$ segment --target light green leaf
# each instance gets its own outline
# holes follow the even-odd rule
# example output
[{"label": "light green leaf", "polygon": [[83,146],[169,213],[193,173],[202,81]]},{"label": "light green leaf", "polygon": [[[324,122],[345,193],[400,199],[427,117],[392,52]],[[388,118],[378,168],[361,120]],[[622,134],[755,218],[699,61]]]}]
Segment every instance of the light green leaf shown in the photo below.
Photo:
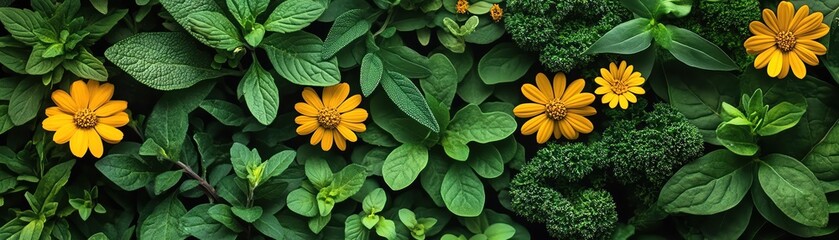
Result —
[{"label": "light green leaf", "polygon": [[482,233],[486,235],[488,240],[505,240],[510,239],[516,234],[516,229],[509,225],[504,223],[496,223],[491,225]]},{"label": "light green leaf", "polygon": [[488,144],[475,145],[475,150],[474,154],[470,154],[466,162],[479,176],[489,179],[495,178],[501,175],[504,171],[504,162],[500,153],[496,148]]},{"label": "light green leaf", "polygon": [[756,154],[759,149],[759,145],[757,145],[757,137],[751,131],[751,127],[748,125],[744,125],[730,124],[726,122],[721,124],[716,131],[717,138],[722,145],[736,154],[744,156],[752,156]]},{"label": "light green leaf", "polygon": [[264,40],[260,46],[266,50],[269,58],[276,71],[284,78],[295,84],[309,86],[330,86],[339,83],[341,78],[336,58],[322,60],[321,55],[323,44],[320,39],[315,35],[303,32],[296,32],[288,34],[274,34],[270,35]]},{"label": "light green leaf", "polygon": [[237,176],[241,179],[247,179],[249,167],[255,167],[261,163],[262,161],[256,149],[248,149],[248,147],[242,144],[238,143],[234,143],[230,149],[230,160],[233,166],[233,168]]},{"label": "light green leaf", "polygon": [[391,220],[385,219],[382,217],[376,225],[376,231],[377,235],[378,235],[389,240],[393,240],[397,238],[396,227],[395,223]]},{"label": "light green leaf", "polygon": [[321,55],[323,59],[328,59],[334,56],[339,51],[360,37],[369,32],[372,25],[372,21],[380,14],[376,13],[372,14],[369,11],[361,9],[354,9],[343,13],[336,18],[324,42],[323,50]]},{"label": "light green leaf", "polygon": [[[223,225],[227,228],[235,232],[240,232],[244,230],[243,226],[239,222],[236,218],[230,206],[223,204],[216,204],[211,207],[207,210],[206,214]],[[192,212],[192,210],[189,211]]]},{"label": "light green leaf", "polygon": [[377,188],[372,191],[363,199],[362,203],[362,207],[365,212],[369,214],[374,214],[383,211],[387,201],[387,196],[382,188]]},{"label": "light green leaf", "polygon": [[455,164],[448,171],[444,178],[441,190],[441,194],[445,203],[447,208],[451,212],[458,216],[465,217],[474,217],[480,215],[483,210],[486,196],[485,195],[484,188],[478,177],[474,174],[470,168],[464,164]]},{"label": "light green leaf", "polygon": [[637,18],[617,25],[613,29],[606,33],[589,47],[585,53],[590,54],[604,53],[627,54],[632,54],[640,52],[646,49],[651,45],[652,39],[652,35],[648,27],[650,20],[645,18]]},{"label": "light green leaf", "polygon": [[758,179],[763,190],[775,204],[785,215],[802,224],[815,227],[823,227],[827,225],[828,219],[828,202],[815,176],[802,164],[797,160],[785,155],[779,154],[771,154],[760,158],[762,160],[758,167]]},{"label": "light green leaf", "polygon": [[669,25],[666,27],[672,35],[670,45],[668,50],[672,53],[675,58],[690,66],[702,69],[717,71],[726,71],[740,69],[727,54],[717,46],[697,34],[685,29]]},{"label": "light green leaf", "polygon": [[469,150],[467,143],[471,142],[486,143],[502,140],[513,133],[517,127],[517,123],[513,117],[505,113],[497,112],[483,113],[477,105],[469,104],[455,114],[443,135],[441,142],[447,155],[457,160],[465,161],[469,155]]},{"label": "light green leaf", "polygon": [[519,48],[511,43],[501,43],[496,45],[483,56],[479,62],[477,70],[480,77],[483,82],[490,85],[501,83],[512,82],[517,80],[526,74],[537,58]]},{"label": "light green leaf", "polygon": [[10,33],[12,37],[28,45],[33,45],[39,41],[34,31],[46,23],[46,21],[38,14],[28,9],[22,9],[6,7],[2,7],[0,10],[0,22],[2,22],[4,28]]},{"label": "light green leaf", "polygon": [[266,181],[270,178],[278,176],[285,171],[294,160],[296,153],[291,150],[285,150],[277,153],[265,161],[265,167],[263,175],[262,182]]},{"label": "light green leaf", "polygon": [[664,186],[659,196],[659,203],[668,213],[684,213],[698,215],[709,215],[725,211],[734,207],[741,201],[751,187],[753,178],[753,162],[746,158],[741,157],[725,149],[721,149],[709,153],[693,162],[689,163],[676,172]]},{"label": "light green leaf", "polygon": [[48,51],[47,47],[41,44],[36,44],[33,49],[26,64],[26,72],[31,75],[43,75],[48,73],[52,71],[63,62],[64,58],[62,57],[58,57],[46,58],[42,56]]},{"label": "light green leaf", "polygon": [[330,184],[333,180],[333,174],[331,169],[326,161],[320,158],[310,158],[304,163],[305,170],[305,174],[309,181],[317,188],[321,188],[325,187]]},{"label": "light green leaf", "polygon": [[304,189],[296,189],[289,194],[287,198],[287,205],[290,210],[298,214],[308,217],[313,217],[318,215],[317,199],[315,195],[309,192]]},{"label": "light green leaf", "polygon": [[781,103],[770,108],[766,114],[760,127],[757,129],[757,133],[762,136],[767,136],[776,134],[784,130],[794,127],[799,121],[806,111],[806,101],[804,106],[800,106],[787,102],[781,102]]},{"label": "light green leaf", "polygon": [[335,202],[341,202],[353,195],[361,189],[367,176],[366,168],[357,164],[350,164],[334,175],[332,183],[328,186],[331,190],[338,191],[338,193],[335,197]]},{"label": "light green leaf", "polygon": [[400,190],[406,188],[414,182],[422,170],[425,168],[428,161],[428,150],[425,146],[412,144],[403,144],[392,151],[386,158],[382,167],[382,175],[387,185],[393,190]]},{"label": "light green leaf", "polygon": [[278,5],[270,15],[265,24],[265,30],[282,33],[288,33],[298,31],[308,26],[318,18],[326,10],[326,6],[322,5],[321,3],[310,0],[287,0]]},{"label": "light green leaf", "polygon": [[309,228],[312,232],[317,234],[321,232],[326,225],[328,224],[332,217],[331,216],[333,215],[329,214],[325,216],[317,216],[309,219],[308,224]]},{"label": "light green leaf", "polygon": [[256,18],[262,13],[267,10],[270,0],[227,0],[226,3],[229,10],[231,14],[243,28],[249,24],[256,23]]},{"label": "light green leaf", "polygon": [[388,96],[397,106],[401,110],[419,123],[435,132],[440,132],[439,126],[426,101],[424,97],[410,79],[403,75],[395,71],[387,70],[383,77],[381,84]]},{"label": "light green leaf", "polygon": [[219,49],[230,51],[236,48],[244,45],[241,35],[236,27],[222,14],[218,12],[207,11],[193,12],[186,17],[191,30],[197,34],[197,39],[208,46]]},{"label": "light green leaf", "polygon": [[351,215],[346,218],[345,222],[344,229],[345,240],[365,240],[369,239],[370,232],[362,224],[359,215]]},{"label": "light green leaf", "polygon": [[[160,4],[165,8],[180,25],[195,38],[202,38],[199,34],[193,31],[189,22],[188,15],[196,12],[207,11],[219,13],[224,11],[222,7],[217,4],[222,2],[221,1],[211,0],[191,0],[187,1],[179,0],[159,0]],[[210,56],[209,60],[212,60]]]},{"label": "light green leaf", "polygon": [[261,67],[256,60],[245,74],[241,83],[243,87],[241,88],[248,108],[253,116],[263,125],[269,125],[276,118],[279,106],[279,91],[272,75]]},{"label": "light green leaf", "polygon": [[369,96],[378,86],[383,76],[384,70],[383,64],[381,59],[376,55],[372,53],[367,53],[362,60],[360,74],[360,83],[362,92],[365,96]]}]

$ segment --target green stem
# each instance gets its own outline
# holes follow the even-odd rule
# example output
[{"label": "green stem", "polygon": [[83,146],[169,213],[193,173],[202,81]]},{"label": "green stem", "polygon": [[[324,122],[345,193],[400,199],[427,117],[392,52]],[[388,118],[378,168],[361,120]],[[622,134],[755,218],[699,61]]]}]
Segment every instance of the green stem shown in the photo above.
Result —
[{"label": "green stem", "polygon": [[393,8],[392,8],[388,10],[388,15],[380,29],[374,33],[373,34],[374,37],[377,36],[383,32],[388,26],[392,19],[393,15]]}]

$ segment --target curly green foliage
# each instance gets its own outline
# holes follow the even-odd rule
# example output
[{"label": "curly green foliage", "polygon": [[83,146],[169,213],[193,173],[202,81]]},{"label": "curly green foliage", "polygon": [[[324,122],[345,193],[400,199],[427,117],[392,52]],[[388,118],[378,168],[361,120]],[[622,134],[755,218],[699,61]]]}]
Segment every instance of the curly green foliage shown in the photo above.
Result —
[{"label": "curly green foliage", "polygon": [[699,156],[703,150],[703,142],[697,128],[689,123],[681,113],[666,104],[656,104],[651,111],[645,111],[646,102],[642,100],[627,110],[609,110],[604,113],[609,117],[608,126],[600,139],[584,143],[549,144],[538,152],[521,170],[512,181],[510,192],[513,210],[530,221],[545,223],[550,235],[560,239],[604,239],[609,238],[618,220],[616,201],[607,189],[628,189],[631,193],[622,202],[630,202],[635,210],[645,210],[654,204],[661,186],[683,165]]},{"label": "curly green foliage", "polygon": [[693,9],[689,15],[683,18],[675,20],[675,24],[693,31],[717,45],[730,54],[738,64],[742,66],[750,64],[753,60],[753,56],[749,56],[745,51],[743,44],[751,34],[748,27],[751,21],[759,21],[761,18],[760,2],[756,0],[726,0],[714,1],[704,0],[702,1],[695,1]]},{"label": "curly green foliage", "polygon": [[594,59],[591,55],[581,54],[603,34],[622,22],[630,18],[631,14],[615,0],[508,0],[504,20],[507,32],[511,34],[514,41],[525,50],[534,51],[540,51],[540,60],[546,68],[552,71],[561,71],[566,72],[585,65]]}]

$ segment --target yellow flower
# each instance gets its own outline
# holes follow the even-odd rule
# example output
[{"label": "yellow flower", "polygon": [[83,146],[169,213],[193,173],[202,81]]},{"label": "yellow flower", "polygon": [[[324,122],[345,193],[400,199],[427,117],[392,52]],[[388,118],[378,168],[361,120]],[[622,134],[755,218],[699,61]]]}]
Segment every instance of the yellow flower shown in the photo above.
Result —
[{"label": "yellow flower", "polygon": [[748,54],[758,54],[754,63],[755,69],[761,69],[768,66],[767,70],[769,77],[785,78],[791,69],[795,76],[800,79],[804,78],[806,71],[805,63],[813,66],[818,65],[819,61],[816,55],[824,55],[828,49],[816,40],[828,34],[829,26],[823,23],[823,15],[820,11],[810,14],[808,5],[804,5],[794,13],[794,5],[787,1],[779,3],[777,16],[771,9],[764,9],[762,14],[764,22],[754,21],[750,23],[749,28],[754,35],[745,41],[744,45]]},{"label": "yellow flower", "polygon": [[556,73],[552,84],[545,74],[539,73],[536,77],[537,87],[531,84],[524,84],[521,89],[524,96],[535,103],[524,103],[517,106],[513,110],[515,115],[520,118],[531,118],[522,125],[521,130],[522,135],[530,135],[537,133],[537,143],[545,143],[553,135],[556,140],[563,136],[568,139],[577,139],[580,133],[587,134],[593,130],[593,123],[585,117],[596,114],[596,110],[589,105],[594,101],[595,97],[592,93],[581,93],[586,84],[583,79],[576,80],[566,87],[566,76],[562,73]]},{"label": "yellow flower", "polygon": [[457,13],[461,14],[465,14],[470,6],[468,0],[458,0],[457,2],[456,9]]},{"label": "yellow flower", "polygon": [[627,66],[626,61],[622,61],[619,67],[614,63],[610,63],[610,69],[600,68],[601,77],[596,77],[595,82],[601,86],[595,89],[595,94],[603,95],[601,100],[603,104],[609,103],[609,107],[614,108],[619,104],[622,109],[627,109],[629,102],[633,103],[637,102],[636,94],[640,95],[646,92],[641,86],[645,81],[640,72],[635,72],[632,65]]},{"label": "yellow flower", "polygon": [[295,109],[302,115],[295,118],[295,122],[300,125],[296,130],[298,135],[304,135],[313,134],[310,140],[310,144],[314,145],[320,142],[321,148],[325,151],[330,151],[334,140],[335,145],[342,151],[346,149],[346,141],[354,142],[358,140],[355,132],[365,132],[366,126],[362,123],[368,118],[368,112],[360,108],[356,108],[361,102],[361,95],[357,94],[347,98],[350,89],[348,83],[342,83],[323,89],[323,102],[319,97],[315,91],[311,87],[306,87],[303,91],[302,95],[305,102],[299,102],[295,104]]},{"label": "yellow flower", "polygon": [[502,19],[503,15],[503,10],[500,6],[499,4],[493,4],[491,8],[490,9],[490,13],[492,18],[494,22],[498,22]]},{"label": "yellow flower", "polygon": [[120,100],[111,100],[114,90],[114,85],[107,83],[101,85],[96,81],[91,80],[86,84],[81,79],[72,83],[69,95],[65,90],[55,90],[50,97],[57,106],[47,108],[45,112],[48,117],[42,122],[42,127],[48,131],[55,131],[53,141],[59,144],[70,143],[70,149],[73,155],[80,158],[84,156],[88,150],[95,158],[100,158],[103,153],[103,141],[114,145],[123,139],[123,133],[117,128],[126,125],[129,121],[129,115],[125,112],[128,102]]}]

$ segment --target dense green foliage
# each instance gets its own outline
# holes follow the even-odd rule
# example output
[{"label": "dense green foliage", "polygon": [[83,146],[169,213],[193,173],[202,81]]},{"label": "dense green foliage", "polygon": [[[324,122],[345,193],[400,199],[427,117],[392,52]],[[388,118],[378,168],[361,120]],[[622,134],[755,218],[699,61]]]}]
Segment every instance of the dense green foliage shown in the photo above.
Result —
[{"label": "dense green foliage", "polygon": [[750,22],[761,20],[761,15],[760,2],[753,0],[728,0],[726,1],[694,1],[693,8],[690,14],[685,17],[672,20],[677,25],[698,33],[724,50],[741,66],[751,64],[753,57],[748,55],[743,48],[743,39],[748,38],[751,34],[748,27]]}]

